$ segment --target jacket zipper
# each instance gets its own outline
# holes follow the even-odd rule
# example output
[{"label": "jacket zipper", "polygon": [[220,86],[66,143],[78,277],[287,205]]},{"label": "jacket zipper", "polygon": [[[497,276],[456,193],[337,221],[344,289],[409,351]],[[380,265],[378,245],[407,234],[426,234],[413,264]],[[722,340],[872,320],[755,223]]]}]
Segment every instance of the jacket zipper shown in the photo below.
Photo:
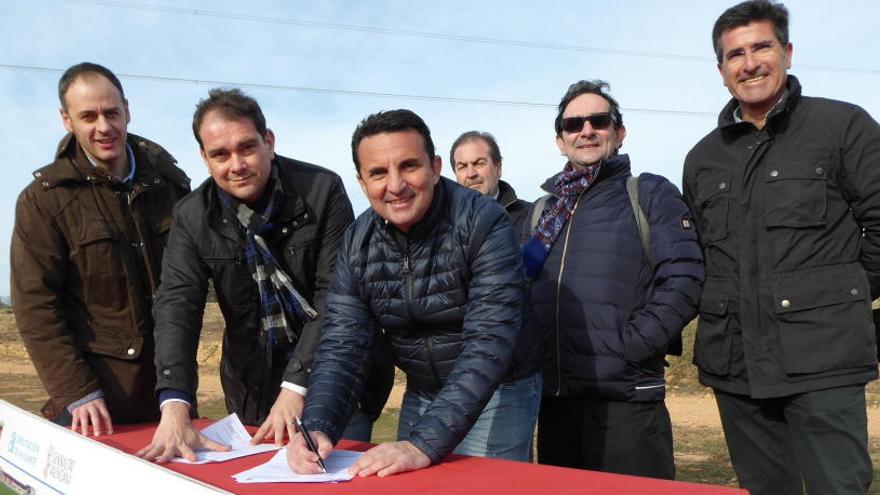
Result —
[{"label": "jacket zipper", "polygon": [[412,302],[412,280],[409,257],[407,248],[407,252],[404,254],[403,261],[403,266],[402,271],[404,276],[406,287],[407,310],[411,317],[411,310],[410,305]]},{"label": "jacket zipper", "polygon": [[[404,276],[406,287],[406,304],[408,316],[412,319],[411,305],[413,298],[412,277],[409,253],[409,239],[407,236],[404,244],[402,265],[402,272]],[[434,358],[433,347],[433,341],[431,336],[426,336],[425,341],[428,361],[433,376],[436,382],[438,387],[442,387],[442,382],[439,375]]]},{"label": "jacket zipper", "polygon": [[559,332],[560,295],[561,282],[565,265],[569,238],[574,217],[584,191],[578,196],[571,214],[567,222],[567,228],[562,251],[559,271],[557,279],[555,317],[556,345],[557,384],[555,396],[559,396],[561,392],[561,381],[562,383],[561,368],[560,339]]},{"label": "jacket zipper", "polygon": [[142,225],[135,221],[133,213],[133,202],[140,192],[135,191],[130,191],[126,193],[127,214],[131,221],[137,236],[137,249],[136,251],[139,255],[141,267],[147,279],[147,296],[151,301],[155,297],[158,281],[154,279],[152,269],[148,262],[150,256],[146,253],[147,248],[142,231],[141,232]]},{"label": "jacket zipper", "polygon": [[428,360],[432,374],[435,380],[436,384],[438,388],[442,388],[442,381],[440,378],[434,358],[434,350],[433,337],[429,336],[424,338],[425,340]]},{"label": "jacket zipper", "polygon": [[402,265],[402,274],[403,274],[406,287],[406,308],[408,317],[412,320],[412,312],[411,307],[413,295],[411,269],[409,253],[409,239],[406,235],[402,240],[400,234],[396,230],[391,232],[391,236],[394,241],[403,254]]}]

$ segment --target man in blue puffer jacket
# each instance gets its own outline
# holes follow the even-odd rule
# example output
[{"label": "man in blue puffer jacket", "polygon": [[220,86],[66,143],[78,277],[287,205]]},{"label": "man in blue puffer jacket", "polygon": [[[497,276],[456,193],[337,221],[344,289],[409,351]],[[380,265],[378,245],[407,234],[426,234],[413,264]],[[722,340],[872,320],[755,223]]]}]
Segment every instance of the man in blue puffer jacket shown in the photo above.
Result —
[{"label": "man in blue puffer jacket", "polygon": [[[316,438],[322,459],[339,439],[364,385],[372,339],[387,338],[396,365],[407,374],[407,389],[401,410],[397,441],[371,448],[352,468],[352,474],[382,476],[423,468],[446,457],[451,452],[527,461],[540,395],[543,352],[534,332],[521,329],[524,287],[520,253],[508,214],[498,202],[441,177],[441,158],[435,154],[429,130],[420,117],[408,110],[394,110],[370,115],[357,127],[351,142],[359,182],[372,206],[347,231],[340,245],[333,283],[327,301],[324,329],[311,372],[303,422]],[[291,439],[287,458],[295,472],[318,473],[317,456],[309,451],[301,435]]]},{"label": "man in blue puffer jacket", "polygon": [[[631,174],[629,156],[617,153],[626,134],[618,104],[607,92],[608,85],[600,81],[581,81],[572,85],[561,101],[555,123],[557,146],[569,160],[564,169],[544,182],[543,189],[551,194],[523,251],[527,273],[532,279],[530,308],[524,328],[533,328],[547,336],[551,358],[544,372],[544,391],[539,418],[538,450],[540,463],[652,477],[674,479],[671,421],[665,405],[664,356],[679,339],[684,326],[696,315],[704,272],[702,255],[687,207],[675,186],[661,176],[644,173],[638,178],[638,209],[632,203],[626,187]],[[647,220],[640,229],[635,213],[640,209]]]}]

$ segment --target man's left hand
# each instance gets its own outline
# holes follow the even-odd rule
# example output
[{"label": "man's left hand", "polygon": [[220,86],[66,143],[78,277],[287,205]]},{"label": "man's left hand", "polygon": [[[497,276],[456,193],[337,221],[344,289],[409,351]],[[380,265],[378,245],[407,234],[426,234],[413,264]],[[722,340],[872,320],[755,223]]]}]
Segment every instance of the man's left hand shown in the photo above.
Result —
[{"label": "man's left hand", "polygon": [[430,465],[431,461],[425,454],[408,441],[398,441],[381,444],[367,451],[348,471],[354,476],[368,477],[375,474],[382,477],[400,473],[422,469]]},{"label": "man's left hand", "polygon": [[275,445],[282,446],[285,434],[286,432],[289,438],[293,438],[295,431],[293,424],[295,417],[301,416],[304,405],[304,398],[301,394],[285,388],[282,388],[275,402],[270,411],[269,415],[251,440],[251,444],[256,444],[260,443],[271,435],[274,436]]},{"label": "man's left hand", "polygon": [[81,434],[87,436],[90,428],[94,436],[99,436],[104,433],[113,434],[113,428],[111,416],[103,398],[98,398],[73,409],[71,412],[72,419],[71,430],[75,431],[80,430]]}]

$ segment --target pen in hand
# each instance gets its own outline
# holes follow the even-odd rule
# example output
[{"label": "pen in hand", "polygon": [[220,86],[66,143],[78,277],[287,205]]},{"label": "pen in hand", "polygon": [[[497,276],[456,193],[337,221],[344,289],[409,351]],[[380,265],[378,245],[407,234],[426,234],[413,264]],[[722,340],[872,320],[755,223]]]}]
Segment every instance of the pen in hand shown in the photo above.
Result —
[{"label": "pen in hand", "polygon": [[324,474],[327,473],[325,465],[319,454],[317,445],[308,431],[303,424],[301,420],[298,416],[295,416],[295,424],[299,430],[302,434],[306,442],[308,448],[311,452],[315,453],[318,457],[318,464]]}]

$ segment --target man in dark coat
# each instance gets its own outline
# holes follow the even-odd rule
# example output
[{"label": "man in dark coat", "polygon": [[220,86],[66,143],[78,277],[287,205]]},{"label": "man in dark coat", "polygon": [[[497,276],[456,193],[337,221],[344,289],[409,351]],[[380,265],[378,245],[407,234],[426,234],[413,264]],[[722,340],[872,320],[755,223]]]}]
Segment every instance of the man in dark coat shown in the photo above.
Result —
[{"label": "man in dark coat", "polygon": [[515,190],[506,182],[501,180],[502,172],[502,157],[499,146],[493,135],[487,132],[469,131],[460,135],[453,143],[450,150],[450,163],[457,182],[461,185],[475,190],[498,201],[505,209],[511,217],[515,231],[518,235],[522,230],[522,223],[531,203],[517,198]]},{"label": "man in dark coat", "polygon": [[[423,468],[440,461],[451,452],[527,461],[540,394],[540,349],[531,332],[521,326],[523,283],[520,256],[509,217],[497,202],[440,177],[441,164],[424,121],[410,110],[395,110],[369,115],[357,128],[352,139],[352,152],[360,184],[372,207],[357,219],[343,238],[330,295],[324,333],[317,352],[303,421],[317,439],[320,455],[325,458],[337,440],[361,390],[369,357],[364,352],[380,327],[389,342],[396,364],[407,374],[407,389],[401,409],[397,440],[370,449],[352,468],[352,474],[382,476]],[[288,445],[288,459],[295,472],[317,473],[318,456],[310,452],[300,435]]]},{"label": "man in dark coat", "polygon": [[[625,474],[672,479],[675,474],[671,422],[665,404],[664,356],[678,343],[683,328],[696,314],[703,272],[701,251],[684,202],[676,187],[663,177],[646,173],[637,179],[638,205],[634,205],[627,187],[632,185],[629,156],[617,153],[627,133],[617,101],[607,93],[608,85],[600,81],[581,81],[571,85],[559,104],[555,125],[557,146],[569,162],[541,186],[550,194],[523,252],[527,272],[533,279],[525,328],[536,328],[549,339],[550,359],[544,371],[544,390],[539,417],[538,450],[540,463]],[[637,212],[646,217],[640,223]]]},{"label": "man in dark coat", "polygon": [[[227,409],[237,414],[245,424],[260,425],[254,443],[271,436],[280,445],[285,434],[292,435],[294,418],[301,415],[308,377],[323,322],[325,298],[330,285],[339,239],[352,220],[352,210],[339,176],[329,170],[274,154],[275,139],[256,101],[238,90],[215,89],[197,106],[192,127],[211,177],[175,208],[175,225],[171,231],[163,265],[164,271],[154,313],[156,321],[156,362],[162,419],[151,444],[137,454],[162,463],[177,454],[191,459],[195,448],[223,449],[194,430],[189,418],[197,386],[196,353],[210,279],[226,324],[220,370]],[[358,398],[361,406],[346,433],[347,438],[370,441],[372,422],[379,415],[393,380],[392,364],[376,361],[382,376],[369,382],[377,385]]]},{"label": "man in dark coat", "polygon": [[175,202],[189,191],[189,180],[171,155],[157,144],[127,132],[129,110],[120,81],[110,70],[97,64],[83,63],[70,67],[59,80],[60,113],[67,135],[60,143],[54,162],[32,174],[35,180],[19,195],[11,247],[11,290],[16,321],[25,346],[50,398],[42,411],[47,418],[87,434],[113,433],[113,423],[149,422],[158,418],[154,387],[152,302],[159,282],[161,260]]},{"label": "man in dark coat", "polygon": [[705,251],[707,269],[694,352],[702,383],[714,389],[733,466],[741,486],[756,494],[802,493],[804,484],[810,494],[865,493],[871,483],[872,468],[868,450],[865,384],[878,376],[871,303],[880,293],[880,127],[863,109],[848,103],[802,96],[800,82],[786,71],[791,66],[792,46],[788,37],[788,12],[782,4],[760,0],[741,3],[725,11],[714,24],[713,37],[719,71],[733,98],[720,113],[718,127],[701,140],[686,157],[683,184]]}]

